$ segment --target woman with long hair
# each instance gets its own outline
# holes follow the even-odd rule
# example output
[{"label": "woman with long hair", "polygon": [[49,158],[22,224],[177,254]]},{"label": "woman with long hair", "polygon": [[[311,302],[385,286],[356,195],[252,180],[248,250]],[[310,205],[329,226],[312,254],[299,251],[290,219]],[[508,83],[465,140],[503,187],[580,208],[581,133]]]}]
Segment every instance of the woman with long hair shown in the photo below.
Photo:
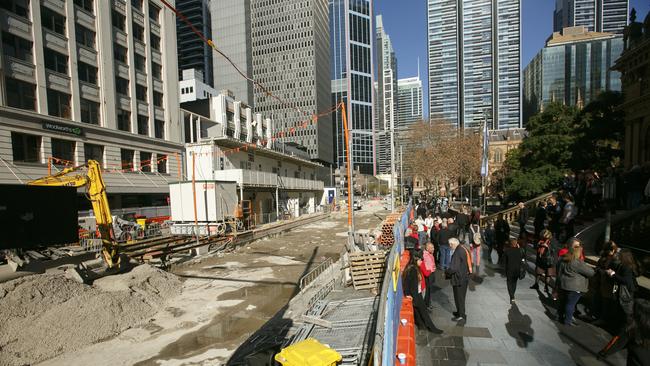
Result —
[{"label": "woman with long hair", "polygon": [[511,304],[515,302],[515,295],[517,283],[521,273],[522,259],[524,259],[524,254],[519,245],[518,240],[514,239],[511,239],[508,246],[503,253],[506,276],[508,292]]},{"label": "woman with long hair", "polygon": [[595,277],[594,286],[595,291],[592,304],[592,316],[597,319],[600,324],[604,324],[613,314],[616,308],[615,303],[615,298],[613,294],[614,284],[614,280],[607,272],[607,270],[614,267],[617,261],[617,256],[619,249],[616,243],[611,240],[605,244],[601,252],[600,257],[596,265],[597,273]]},{"label": "woman with long hair", "polygon": [[561,302],[558,308],[559,318],[565,325],[575,325],[573,317],[577,304],[582,295],[588,291],[588,279],[594,275],[595,271],[582,260],[582,246],[573,246],[569,252],[563,256],[558,267],[558,277],[556,282],[561,292]]},{"label": "woman with long hair", "polygon": [[628,249],[623,249],[618,253],[619,263],[613,268],[606,269],[606,272],[614,281],[618,287],[616,296],[621,307],[626,317],[626,323],[630,322],[632,318],[634,296],[638,286],[636,279],[639,275],[639,269],[632,252]]},{"label": "woman with long hair", "polygon": [[544,279],[544,290],[548,295],[549,291],[549,281],[552,276],[555,276],[554,257],[552,252],[551,241],[553,237],[552,233],[549,230],[545,229],[541,231],[541,237],[537,245],[536,256],[535,283],[530,288],[535,290],[539,289],[538,281],[542,276]]},{"label": "woman with long hair", "polygon": [[413,250],[410,256],[409,261],[403,273],[403,282],[404,296],[411,298],[413,303],[415,324],[419,327],[424,327],[433,333],[441,334],[442,330],[438,329],[434,324],[427,310],[427,307],[424,301],[424,296],[426,289],[426,283],[420,269],[423,258],[421,251]]}]

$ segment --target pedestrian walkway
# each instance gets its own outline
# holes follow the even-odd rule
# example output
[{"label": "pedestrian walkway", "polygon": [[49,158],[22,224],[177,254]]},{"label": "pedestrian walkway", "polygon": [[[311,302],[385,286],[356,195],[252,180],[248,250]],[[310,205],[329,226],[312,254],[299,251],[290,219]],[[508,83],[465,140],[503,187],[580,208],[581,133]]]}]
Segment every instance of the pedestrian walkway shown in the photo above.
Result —
[{"label": "pedestrian walkway", "polygon": [[[554,301],[545,294],[529,289],[533,282],[533,277],[529,275],[518,283],[515,305],[510,304],[505,281],[499,266],[484,261],[477,280],[471,280],[466,301],[468,318],[465,324],[451,322],[455,310],[451,286],[440,271],[436,272],[435,307],[431,313],[435,324],[444,330],[444,335],[436,335],[423,330],[417,330],[417,366],[444,365],[519,365],[525,366],[546,365],[625,365],[625,353],[613,355],[603,362],[596,359],[596,354],[611,337],[603,330],[578,320],[578,326],[569,327],[555,321]],[[496,262],[496,253],[492,257]]]}]

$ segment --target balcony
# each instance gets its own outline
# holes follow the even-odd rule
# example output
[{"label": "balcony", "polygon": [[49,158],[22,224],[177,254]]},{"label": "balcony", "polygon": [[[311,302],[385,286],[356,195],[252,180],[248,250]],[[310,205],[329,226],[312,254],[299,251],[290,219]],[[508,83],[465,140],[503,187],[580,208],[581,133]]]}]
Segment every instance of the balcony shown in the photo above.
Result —
[{"label": "balcony", "polygon": [[265,172],[242,169],[229,169],[231,170],[214,171],[214,180],[233,181],[245,187],[277,187],[283,190],[322,190],[324,186],[323,182],[319,181],[299,178],[285,177],[280,177],[274,173]]},{"label": "balcony", "polygon": [[298,190],[323,190],[324,186],[324,182],[320,181],[298,178],[286,177],[278,177],[278,185],[281,189]]}]

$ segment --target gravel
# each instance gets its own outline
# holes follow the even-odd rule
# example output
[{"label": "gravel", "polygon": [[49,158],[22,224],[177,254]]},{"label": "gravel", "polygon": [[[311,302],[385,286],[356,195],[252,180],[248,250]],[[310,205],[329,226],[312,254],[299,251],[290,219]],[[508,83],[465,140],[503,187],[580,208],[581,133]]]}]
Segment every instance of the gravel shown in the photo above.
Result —
[{"label": "gravel", "polygon": [[37,363],[64,353],[75,351],[83,347],[115,336],[125,330],[146,322],[158,311],[164,308],[167,300],[181,293],[181,282],[178,277],[151,266],[142,265],[125,274],[109,276],[95,281],[92,287],[67,279],[63,274],[46,274],[23,277],[0,285],[0,365],[17,366]]}]

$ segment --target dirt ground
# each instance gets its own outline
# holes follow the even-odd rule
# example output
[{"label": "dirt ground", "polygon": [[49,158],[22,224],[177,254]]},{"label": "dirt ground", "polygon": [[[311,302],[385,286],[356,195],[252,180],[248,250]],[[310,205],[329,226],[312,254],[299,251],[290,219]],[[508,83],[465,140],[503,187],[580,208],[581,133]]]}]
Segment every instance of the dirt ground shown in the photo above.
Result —
[{"label": "dirt ground", "polygon": [[[235,252],[202,257],[175,267],[171,271],[183,280],[181,296],[170,298],[164,310],[157,313],[147,322],[127,330],[113,338],[49,360],[40,365],[161,365],[165,366],[188,365],[224,365],[237,347],[281,309],[298,291],[299,280],[306,273],[327,258],[337,260],[344,249],[347,232],[347,215],[335,213],[328,218],[292,230],[275,237],[262,239],[239,248]],[[379,202],[367,202],[362,210],[355,213],[355,224],[357,229],[374,229],[388,213]]]}]

